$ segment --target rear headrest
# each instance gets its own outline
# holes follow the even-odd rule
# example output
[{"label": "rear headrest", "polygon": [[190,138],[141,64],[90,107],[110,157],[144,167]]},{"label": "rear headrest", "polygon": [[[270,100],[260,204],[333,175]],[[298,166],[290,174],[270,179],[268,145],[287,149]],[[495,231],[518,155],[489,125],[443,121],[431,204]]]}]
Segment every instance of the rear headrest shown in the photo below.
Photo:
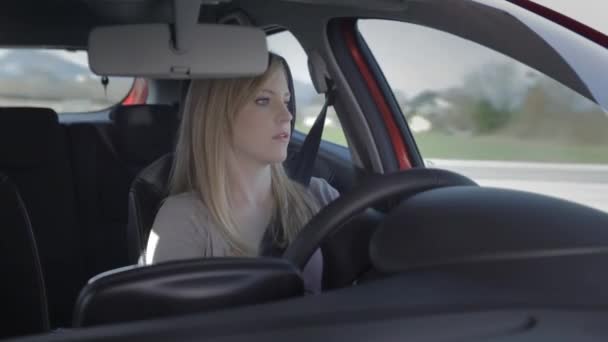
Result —
[{"label": "rear headrest", "polygon": [[159,157],[173,150],[179,122],[178,115],[178,107],[174,105],[133,105],[129,106],[117,106],[110,115],[111,119],[115,122],[116,130],[116,150],[129,162],[147,164],[152,162]]},{"label": "rear headrest", "polygon": [[11,107],[0,108],[0,167],[19,168],[30,167],[47,162],[54,153],[51,153],[53,146],[57,145],[57,137],[61,132],[61,128],[58,121],[57,114],[52,109],[46,108]]}]

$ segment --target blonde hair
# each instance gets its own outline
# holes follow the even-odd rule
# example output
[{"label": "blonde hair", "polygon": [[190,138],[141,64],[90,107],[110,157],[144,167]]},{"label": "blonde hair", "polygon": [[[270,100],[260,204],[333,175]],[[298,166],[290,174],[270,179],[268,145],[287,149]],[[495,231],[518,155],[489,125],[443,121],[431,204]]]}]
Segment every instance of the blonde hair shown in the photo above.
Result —
[{"label": "blonde hair", "polygon": [[[275,72],[284,71],[282,61],[271,55],[270,65],[265,73],[258,77],[208,80],[192,80],[185,101],[170,181],[170,194],[194,192],[207,208],[220,233],[224,236],[235,256],[251,255],[255,252],[242,239],[232,216],[229,199],[230,185],[226,177],[228,165],[226,156],[231,144],[233,123],[238,112],[247,102],[253,100],[260,88]],[[275,211],[272,218],[273,236],[275,243],[284,247],[294,239],[298,232],[319,209],[319,205],[303,186],[289,179],[281,163],[271,164],[271,188]]]}]

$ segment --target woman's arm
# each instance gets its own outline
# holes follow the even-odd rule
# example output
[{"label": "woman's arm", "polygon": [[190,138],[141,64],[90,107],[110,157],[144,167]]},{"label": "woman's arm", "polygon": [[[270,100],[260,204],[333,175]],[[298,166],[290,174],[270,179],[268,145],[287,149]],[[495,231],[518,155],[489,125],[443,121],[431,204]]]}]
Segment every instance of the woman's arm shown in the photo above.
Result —
[{"label": "woman's arm", "polygon": [[[303,271],[303,276],[305,284],[305,289],[310,293],[320,293],[322,289],[323,261],[323,254],[321,248],[318,248],[306,265]],[[317,199],[321,209],[322,208],[337,198],[339,195],[338,191],[331,186],[327,181],[321,178],[312,177],[309,187],[310,193]]]},{"label": "woman's arm", "polygon": [[334,200],[339,196],[339,192],[328,183],[325,179],[322,178],[312,177],[309,186],[309,190],[312,195],[317,199],[321,209],[322,208]]}]

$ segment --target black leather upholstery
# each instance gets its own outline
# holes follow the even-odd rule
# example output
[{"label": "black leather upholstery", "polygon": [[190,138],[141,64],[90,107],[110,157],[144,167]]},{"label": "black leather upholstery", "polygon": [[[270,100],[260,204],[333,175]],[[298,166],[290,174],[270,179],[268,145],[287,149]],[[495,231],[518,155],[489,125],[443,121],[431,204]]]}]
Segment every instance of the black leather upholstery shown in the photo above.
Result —
[{"label": "black leather upholstery", "polygon": [[53,110],[44,108],[0,108],[0,170],[6,174],[16,186],[28,211],[38,247],[47,290],[50,317],[52,326],[62,326],[69,323],[72,308],[79,290],[86,282],[83,264],[80,231],[77,226],[72,171],[68,153],[66,130],[59,125],[57,115]]},{"label": "black leather upholstery", "polygon": [[136,175],[145,167],[155,160],[173,149],[178,122],[178,108],[174,105],[144,105],[116,106],[109,115],[114,123],[78,123],[70,125],[69,130],[75,174],[78,203],[78,209],[85,234],[84,241],[86,248],[86,269],[88,277],[132,263],[129,253],[131,235],[127,236],[128,208],[129,189]]},{"label": "black leather upholstery", "polygon": [[255,304],[304,295],[304,286],[300,272],[287,261],[280,259],[246,258],[211,258],[209,259],[177,261],[108,272],[92,280],[81,292],[74,314],[74,326],[78,327],[203,312],[238,306]]},{"label": "black leather upholstery", "polygon": [[114,143],[118,154],[135,176],[141,169],[165,154],[174,150],[175,139],[179,122],[177,105],[151,105],[117,106],[110,115],[115,125]]},{"label": "black leather upholstery", "polygon": [[19,194],[6,175],[0,173],[0,224],[2,228],[2,237],[0,241],[0,266],[4,275],[0,284],[0,311],[3,320],[0,326],[0,338],[30,334],[40,333],[49,329],[47,302],[43,278],[36,244],[27,212]]},{"label": "black leather upholstery", "polygon": [[146,168],[137,176],[132,185],[129,194],[129,214],[127,232],[127,237],[130,263],[137,263],[145,248],[150,231],[154,220],[163,200],[168,196],[168,182],[173,160],[173,153],[165,155]]},{"label": "black leather upholstery", "polygon": [[128,265],[127,248],[125,233],[127,218],[127,204],[128,190],[133,177],[126,165],[114,149],[112,139],[113,125],[106,123],[95,123],[87,122],[70,124],[68,130],[74,173],[77,211],[79,216],[80,228],[83,233],[84,258],[87,278],[108,270]]}]

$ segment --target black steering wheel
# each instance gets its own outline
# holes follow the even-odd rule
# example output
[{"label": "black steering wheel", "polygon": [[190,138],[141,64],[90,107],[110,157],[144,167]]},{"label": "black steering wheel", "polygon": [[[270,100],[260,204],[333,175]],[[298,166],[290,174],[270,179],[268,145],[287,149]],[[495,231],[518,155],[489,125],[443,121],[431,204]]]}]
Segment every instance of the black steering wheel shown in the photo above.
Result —
[{"label": "black steering wheel", "polygon": [[311,257],[323,242],[351,218],[367,208],[380,202],[397,196],[402,197],[408,197],[424,191],[442,187],[457,186],[466,186],[477,185],[474,181],[464,176],[450,171],[438,169],[418,168],[381,176],[369,180],[358,186],[353,190],[341,196],[318,212],[302,229],[295,239],[282,255],[302,270]]}]

